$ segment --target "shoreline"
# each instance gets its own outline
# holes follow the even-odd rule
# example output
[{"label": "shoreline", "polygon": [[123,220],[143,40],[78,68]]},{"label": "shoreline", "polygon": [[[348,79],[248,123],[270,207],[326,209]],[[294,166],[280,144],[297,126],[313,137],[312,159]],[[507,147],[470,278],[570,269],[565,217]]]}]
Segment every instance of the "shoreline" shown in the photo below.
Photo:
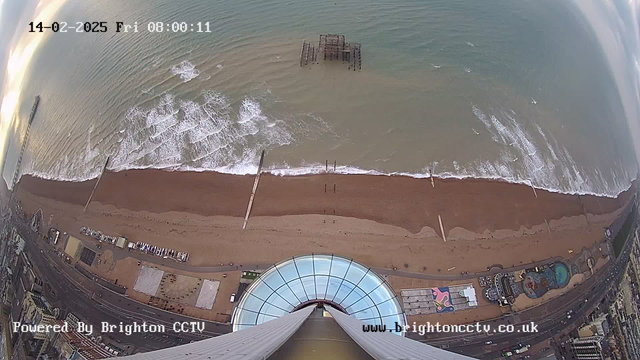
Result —
[{"label": "shoreline", "polygon": [[[357,218],[400,227],[416,234],[426,227],[434,228],[440,236],[438,216],[442,218],[446,233],[457,227],[477,233],[506,229],[518,231],[522,226],[528,228],[565,217],[609,214],[622,207],[633,194],[636,184],[635,180],[627,190],[615,198],[555,193],[540,189],[535,191],[528,185],[511,183],[498,180],[468,179],[434,179],[434,188],[429,178],[416,178],[403,176],[349,175],[330,173],[293,176],[281,176],[263,172],[250,217],[316,214]],[[88,210],[96,203],[113,206],[117,208],[161,214],[172,211],[190,213],[206,216],[219,216],[244,217],[255,175],[235,175],[213,172],[183,172],[146,169],[105,173]],[[96,180],[72,182],[50,180],[24,175],[18,183],[18,199],[23,192],[67,203],[84,206]]]},{"label": "shoreline", "polygon": [[[371,169],[362,169],[357,167],[342,165],[333,170],[326,170],[322,164],[317,163],[304,167],[291,167],[283,168],[271,166],[262,170],[262,174],[284,177],[308,176],[332,174],[339,175],[359,175],[414,178],[415,179],[428,179],[432,178],[442,180],[482,180],[502,182],[528,186],[539,190],[568,195],[592,196],[614,198],[629,190],[639,178],[635,176],[628,185],[614,195],[589,191],[578,191],[574,190],[568,191],[534,184],[529,180],[522,180],[497,176],[459,175],[448,172],[429,174],[405,172],[387,172]],[[232,167],[230,171],[228,167],[212,169],[193,168],[184,166],[163,168],[150,166],[144,167],[134,167],[114,169],[107,169],[107,172],[114,173],[132,171],[152,170],[168,172],[187,173],[212,173],[224,175],[245,176],[256,176],[258,165],[243,165],[238,167]],[[28,177],[51,181],[79,183],[97,179],[100,173],[74,179],[53,177],[41,172],[23,173],[21,177]],[[327,168],[332,169],[332,165]]]}]

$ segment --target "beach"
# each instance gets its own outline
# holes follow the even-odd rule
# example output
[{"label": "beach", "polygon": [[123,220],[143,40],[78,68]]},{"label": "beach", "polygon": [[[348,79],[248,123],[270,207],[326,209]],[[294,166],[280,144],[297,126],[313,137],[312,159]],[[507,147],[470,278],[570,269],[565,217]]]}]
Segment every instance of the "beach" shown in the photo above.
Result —
[{"label": "beach", "polygon": [[[275,263],[291,256],[313,253],[333,253],[353,258],[369,266],[425,273],[442,273],[455,266],[455,273],[484,271],[489,265],[500,264],[506,267],[560,256],[567,257],[604,240],[603,229],[613,221],[634,194],[635,184],[616,198],[560,194],[499,181],[477,180],[434,179],[434,187],[429,180],[398,176],[347,175],[330,174],[286,177],[262,174],[247,230],[241,228],[255,177],[203,172],[171,172],[156,170],[130,170],[105,174],[85,214],[82,210],[95,182],[61,182],[23,176],[18,186],[17,196],[27,214],[43,208],[45,222],[76,235],[82,226],[125,235],[132,241],[142,241],[191,253],[190,266],[211,266],[231,262],[238,264]],[[442,220],[446,241],[441,236],[438,215]]]}]

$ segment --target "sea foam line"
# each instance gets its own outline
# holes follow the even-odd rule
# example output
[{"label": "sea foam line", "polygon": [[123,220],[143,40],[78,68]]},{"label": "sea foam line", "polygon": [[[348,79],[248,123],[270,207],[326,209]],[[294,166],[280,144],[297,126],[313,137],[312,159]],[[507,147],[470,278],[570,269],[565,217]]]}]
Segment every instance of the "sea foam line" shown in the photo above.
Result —
[{"label": "sea foam line", "polygon": [[[519,179],[487,175],[462,175],[449,172],[435,173],[385,172],[372,169],[365,169],[353,166],[342,165],[336,167],[335,171],[326,171],[324,164],[317,163],[302,167],[271,167],[262,171],[265,173],[285,177],[316,175],[331,173],[345,175],[397,176],[425,179],[432,177],[438,179],[453,179],[464,180],[471,179],[499,181],[514,184],[524,185],[555,193],[574,195],[591,195],[600,197],[615,198],[620,194],[630,189],[631,183],[624,188],[619,189],[616,195],[591,191],[568,191],[544,186],[532,185],[531,181]],[[209,169],[209,168],[192,167],[187,165],[169,166],[140,165],[107,170],[117,172],[132,170],[154,169],[168,171],[193,172],[211,172],[241,176],[257,174],[257,164],[238,164]],[[23,174],[48,180],[72,182],[81,182],[98,178],[99,170],[86,176],[74,178],[64,177],[55,177],[43,172],[33,171],[26,172]],[[636,181],[637,177],[630,181]]]},{"label": "sea foam line", "polygon": [[[237,110],[231,108],[231,101],[221,94],[209,91],[203,93],[203,102],[189,101],[176,101],[171,94],[165,94],[150,108],[132,108],[126,113],[123,124],[129,131],[120,133],[108,170],[116,172],[137,169],[159,169],[170,171],[215,172],[240,175],[256,174],[258,153],[263,149],[269,150],[310,138],[314,133],[332,131],[321,119],[312,116],[314,126],[307,125],[294,127],[263,112],[259,101],[245,97]],[[588,176],[583,175],[565,147],[559,144],[552,134],[548,134],[536,123],[535,128],[545,144],[538,147],[538,143],[521,125],[513,111],[501,110],[494,114],[486,114],[477,106],[472,104],[471,111],[485,127],[494,143],[500,147],[501,158],[493,161],[479,160],[463,165],[453,161],[453,167],[443,167],[435,162],[416,172],[385,172],[375,169],[366,169],[354,166],[338,166],[334,172],[341,174],[361,174],[379,176],[404,176],[416,178],[428,178],[431,171],[434,177],[444,179],[477,179],[496,180],[525,185],[558,193],[614,197],[630,188],[632,176],[624,169],[612,171],[608,180],[600,170],[589,171]],[[103,160],[99,159],[97,146],[92,146],[91,131],[89,131],[85,153],[72,159],[66,157],[47,171],[41,171],[29,162],[22,173],[50,180],[81,182],[95,178],[99,175]],[[325,173],[325,163],[303,163],[297,167],[286,164],[272,164],[264,171],[279,176],[299,176]],[[193,153],[182,156],[181,149],[193,147]]]}]

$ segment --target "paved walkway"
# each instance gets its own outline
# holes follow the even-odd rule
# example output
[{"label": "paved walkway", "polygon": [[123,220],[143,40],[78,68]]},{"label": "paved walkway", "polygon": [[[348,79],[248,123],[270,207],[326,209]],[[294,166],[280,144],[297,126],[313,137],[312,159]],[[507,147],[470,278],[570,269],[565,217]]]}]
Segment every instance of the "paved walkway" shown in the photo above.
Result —
[{"label": "paved walkway", "polygon": [[487,271],[466,274],[464,275],[459,274],[455,275],[437,274],[427,274],[408,272],[384,268],[371,268],[375,271],[380,274],[392,275],[410,278],[433,280],[443,280],[447,281],[468,280],[474,279],[479,277],[497,274],[503,272],[512,272],[556,262],[566,260],[562,257],[559,256],[531,263],[524,264],[513,267],[503,268],[494,267]]},{"label": "paved walkway", "polygon": [[[97,249],[95,241],[91,240],[87,240],[86,236],[68,233],[80,239],[85,246],[99,253],[107,249],[113,252],[113,258],[116,260],[121,260],[128,257],[154,264],[180,270],[196,273],[214,273],[227,272],[239,270],[264,270],[274,265],[273,263],[251,263],[203,267],[190,265],[169,259],[165,259],[149,254],[134,250],[129,251],[104,243],[102,249]],[[392,275],[409,278],[432,280],[457,281],[462,280],[471,280],[481,276],[493,275],[502,272],[508,272],[517,271],[559,261],[566,260],[562,257],[559,256],[531,263],[523,264],[513,267],[501,268],[494,265],[490,270],[481,272],[465,274],[431,274],[417,273],[385,268],[371,268],[379,274]]]}]

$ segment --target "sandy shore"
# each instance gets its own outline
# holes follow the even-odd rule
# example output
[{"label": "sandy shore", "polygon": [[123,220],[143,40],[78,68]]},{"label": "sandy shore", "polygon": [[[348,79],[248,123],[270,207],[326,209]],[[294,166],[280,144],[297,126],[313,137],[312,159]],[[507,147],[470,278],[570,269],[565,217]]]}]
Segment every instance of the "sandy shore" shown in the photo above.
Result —
[{"label": "sandy shore", "polygon": [[[531,187],[498,182],[475,180],[436,180],[434,189],[429,180],[400,177],[345,175],[321,175],[297,177],[264,176],[261,180],[248,231],[240,230],[253,182],[253,177],[205,173],[182,173],[151,170],[138,170],[106,174],[87,212],[83,215],[82,210],[94,182],[66,183],[23,177],[17,195],[28,213],[43,207],[46,222],[53,215],[51,224],[77,235],[81,226],[88,226],[105,232],[125,234],[133,241],[142,241],[191,253],[190,265],[209,266],[232,262],[238,264],[274,263],[291,256],[312,253],[333,253],[354,258],[371,267],[397,268],[407,271],[444,274],[448,268],[456,267],[455,271],[483,271],[491,264],[501,264],[506,267],[576,253],[603,240],[603,228],[610,224],[633,193],[629,190],[616,199],[564,195],[537,190],[537,199]],[[442,217],[447,235],[447,243],[440,236],[438,214]]]},{"label": "sandy shore", "polygon": [[[403,228],[417,234],[424,226],[439,230],[438,215],[442,217],[446,231],[458,227],[477,233],[502,229],[518,230],[522,226],[529,228],[547,221],[589,213],[594,215],[611,213],[625,204],[634,191],[626,191],[617,198],[601,198],[593,196],[575,196],[536,190],[537,197],[529,186],[496,181],[478,180],[436,179],[434,188],[429,180],[400,176],[343,175],[329,174],[289,177],[281,177],[268,174],[262,176],[251,216],[275,216],[308,214],[331,215],[370,220]],[[240,176],[216,173],[170,172],[155,170],[131,170],[122,172],[105,174],[93,200],[116,208],[159,213],[174,211],[210,216],[217,215],[244,217],[254,178],[253,176]],[[19,194],[25,192],[71,204],[84,205],[96,180],[81,182],[56,182],[25,176],[19,183]]]}]

